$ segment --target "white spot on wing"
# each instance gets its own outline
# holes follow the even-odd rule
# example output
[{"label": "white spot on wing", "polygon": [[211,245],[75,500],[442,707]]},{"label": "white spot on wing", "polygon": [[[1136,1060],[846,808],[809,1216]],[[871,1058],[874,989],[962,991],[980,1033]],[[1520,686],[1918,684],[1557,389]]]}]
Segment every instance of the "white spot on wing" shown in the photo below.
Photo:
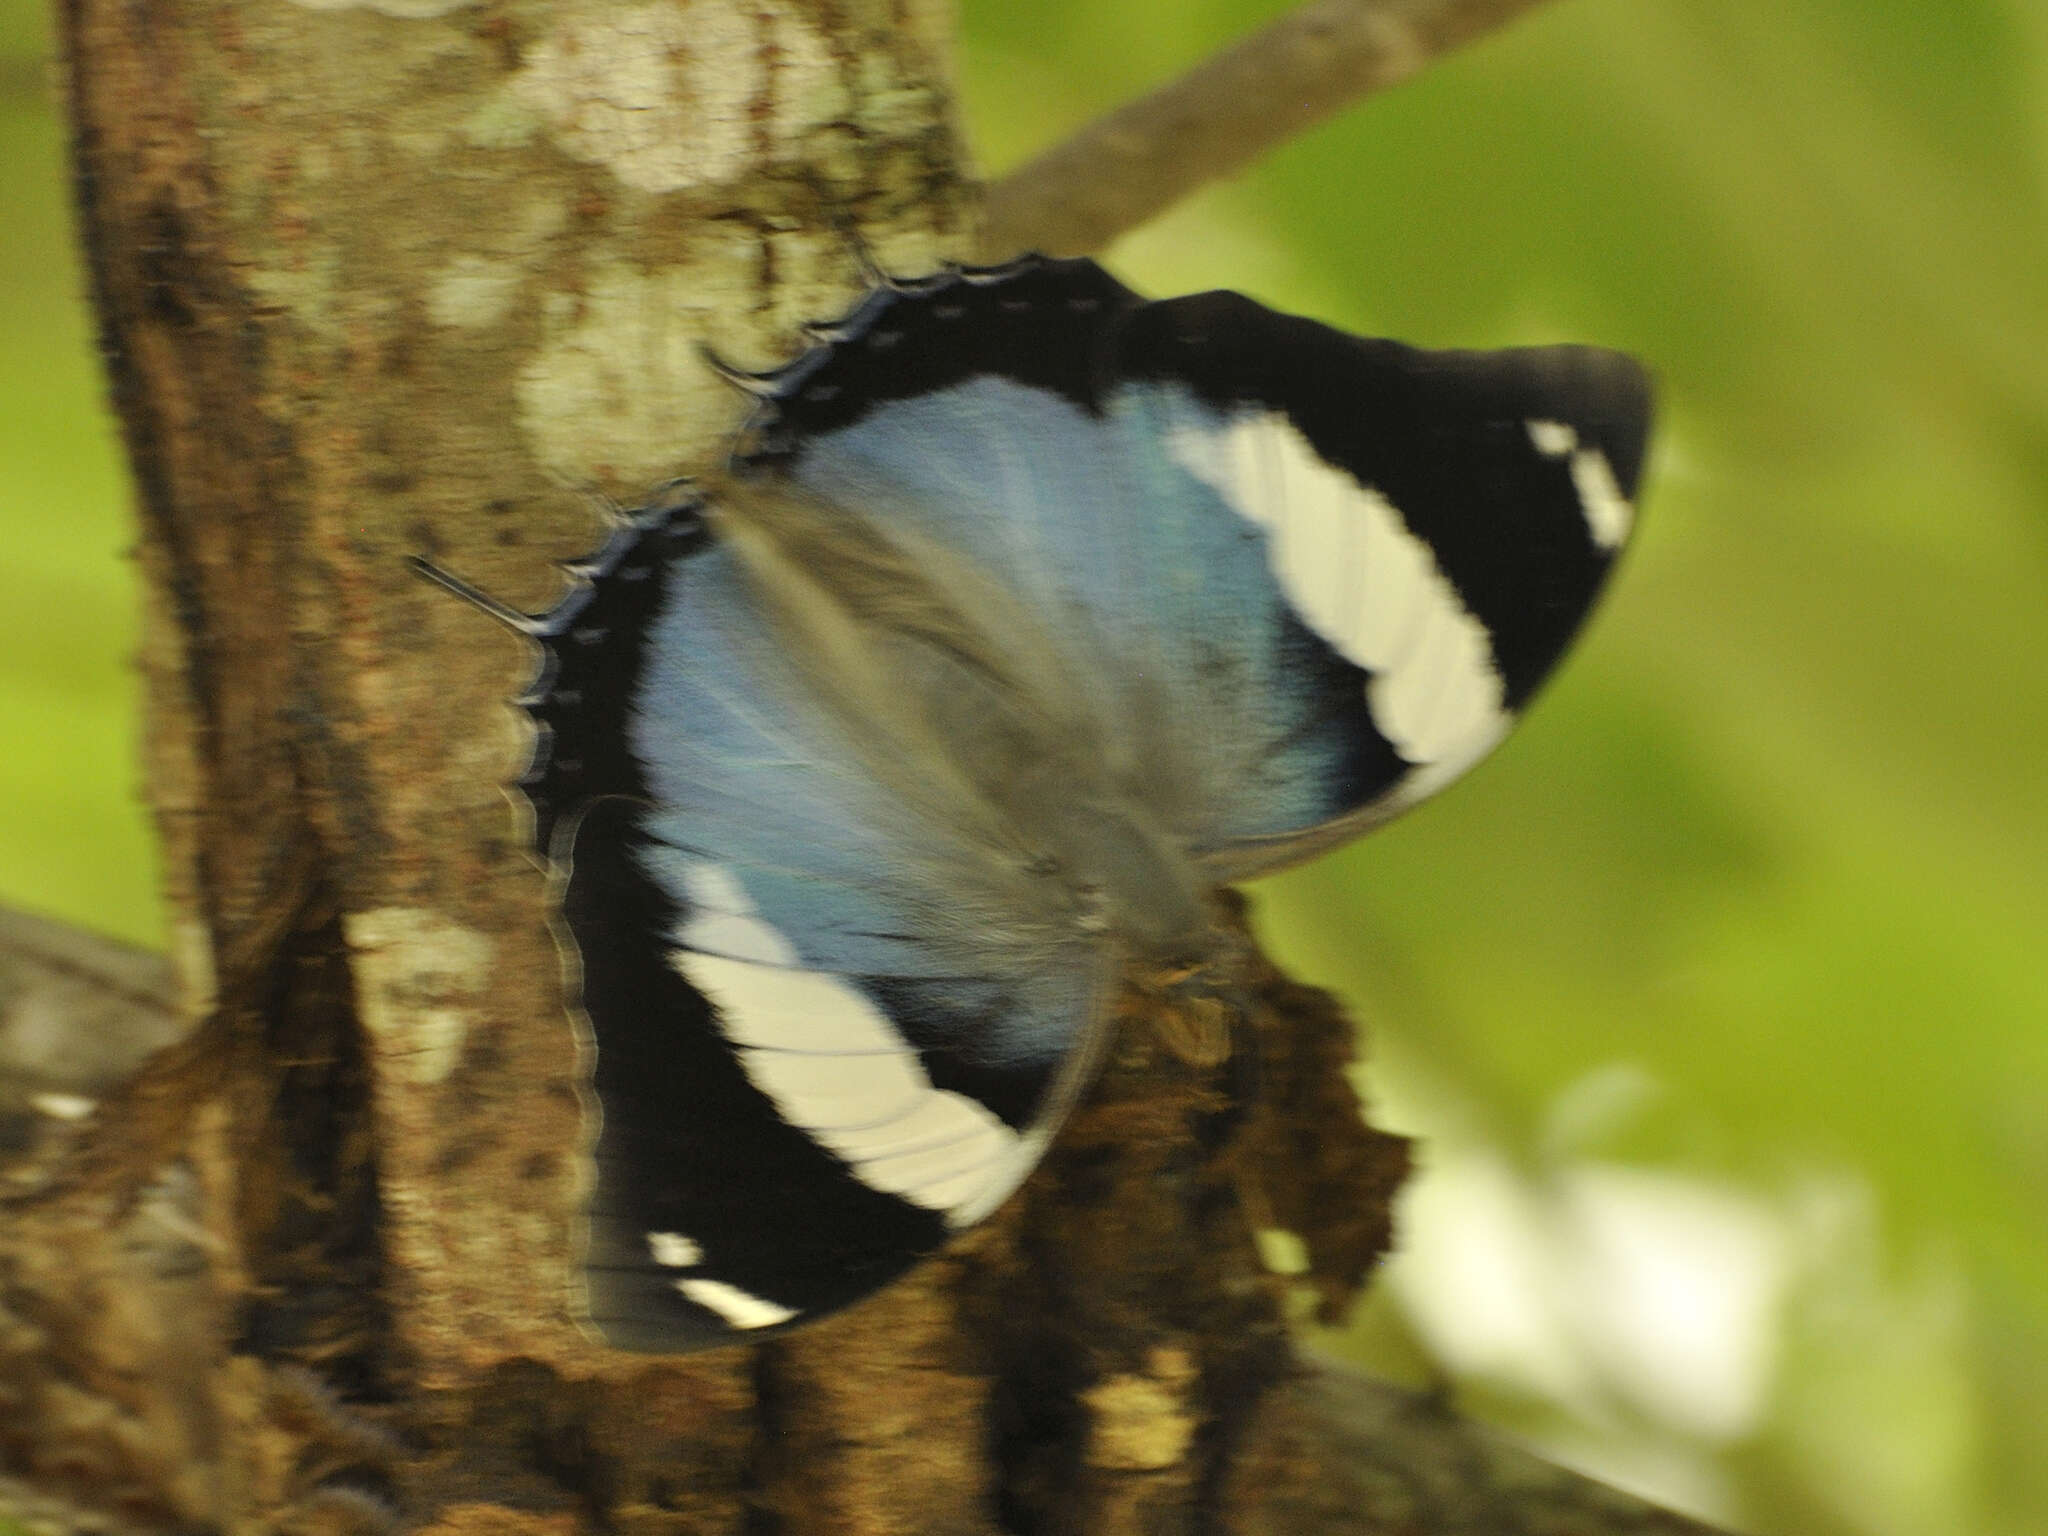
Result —
[{"label": "white spot on wing", "polygon": [[704,1252],[700,1245],[690,1238],[674,1232],[648,1232],[646,1238],[651,1257],[655,1263],[664,1267],[685,1268],[701,1264]]},{"label": "white spot on wing", "polygon": [[773,1326],[797,1316],[795,1310],[753,1294],[728,1283],[709,1279],[686,1278],[675,1281],[676,1289],[691,1300],[716,1313],[735,1329],[748,1330]]},{"label": "white spot on wing", "polygon": [[886,1040],[857,1029],[850,1031],[841,1015],[848,1006],[871,1006],[833,976],[728,957],[679,951],[674,961],[686,978],[720,1008],[722,1033],[747,1056],[756,1053],[785,1055],[794,1058],[849,1058],[902,1055],[909,1047],[891,1031]]},{"label": "white spot on wing", "polygon": [[1495,743],[1507,726],[1503,689],[1485,629],[1463,604],[1426,543],[1411,532],[1387,498],[1323,461],[1287,419],[1278,413],[1242,412],[1219,431],[1183,427],[1170,444],[1179,463],[1221,495],[1238,514],[1266,530],[1268,563],[1302,621],[1348,660],[1373,674],[1366,690],[1375,725],[1407,761],[1431,772],[1433,784],[1454,777]]},{"label": "white spot on wing", "polygon": [[1634,519],[1632,505],[1621,492],[1607,459],[1597,448],[1581,445],[1576,431],[1566,423],[1546,420],[1531,420],[1526,423],[1532,444],[1548,458],[1570,457],[1569,468],[1582,513],[1594,542],[1604,550],[1616,549],[1626,540]]},{"label": "white spot on wing", "polygon": [[759,916],[756,908],[729,867],[700,859],[687,864],[684,875],[688,917],[677,938],[684,947],[708,954],[784,966],[798,964],[798,954],[786,936]]},{"label": "white spot on wing", "polygon": [[1633,507],[1622,494],[1604,454],[1593,448],[1582,448],[1571,457],[1571,473],[1584,516],[1595,543],[1607,550],[1617,549],[1629,534],[1633,518]]},{"label": "white spot on wing", "polygon": [[683,950],[675,956],[678,967],[717,1009],[721,1027],[752,1083],[771,1099],[784,1120],[808,1134],[871,1187],[945,1213],[954,1225],[969,1225],[1003,1200],[1036,1159],[1036,1149],[974,1098],[934,1086],[918,1054],[866,996],[834,975]]}]

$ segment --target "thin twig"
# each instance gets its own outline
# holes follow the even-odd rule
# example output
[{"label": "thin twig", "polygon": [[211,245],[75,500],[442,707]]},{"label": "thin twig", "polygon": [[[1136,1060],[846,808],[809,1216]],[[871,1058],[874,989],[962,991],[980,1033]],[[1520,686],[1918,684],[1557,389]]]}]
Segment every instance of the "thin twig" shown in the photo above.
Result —
[{"label": "thin twig", "polygon": [[1333,1361],[1313,1359],[1295,1385],[1292,1450],[1316,1469],[1297,1495],[1318,1514],[1292,1511],[1266,1528],[1331,1536],[1360,1536],[1397,1529],[1423,1536],[1527,1536],[1568,1531],[1573,1536],[1730,1536],[1727,1532],[1671,1512],[1550,1463],[1483,1427],[1462,1420],[1431,1398],[1369,1378]]},{"label": "thin twig", "polygon": [[1226,177],[1365,94],[1400,83],[1437,57],[1531,9],[1539,0],[1316,0],[1237,43],[1172,83],[1101,118],[992,186],[987,195],[981,257],[992,262],[1030,249],[1061,256],[1093,253],[1210,180]]}]

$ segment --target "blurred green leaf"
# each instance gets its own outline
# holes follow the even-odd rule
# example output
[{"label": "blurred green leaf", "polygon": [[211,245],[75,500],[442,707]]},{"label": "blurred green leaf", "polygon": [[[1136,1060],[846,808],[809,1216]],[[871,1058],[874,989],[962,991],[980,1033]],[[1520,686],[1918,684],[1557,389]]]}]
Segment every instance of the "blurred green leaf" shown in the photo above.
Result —
[{"label": "blurred green leaf", "polygon": [[[0,666],[0,734],[10,745],[0,769],[6,832],[0,838],[0,900],[84,922],[137,942],[162,942],[154,845],[138,795],[138,686],[131,659],[137,641],[138,599],[124,551],[131,542],[128,487],[103,392],[68,216],[61,134],[37,66],[4,77],[21,88],[0,92],[0,205],[8,209],[6,235],[0,242],[0,335],[7,339],[0,383],[0,609],[9,615],[9,646]],[[0,9],[0,37],[9,48],[39,35],[40,10],[15,3]]]}]

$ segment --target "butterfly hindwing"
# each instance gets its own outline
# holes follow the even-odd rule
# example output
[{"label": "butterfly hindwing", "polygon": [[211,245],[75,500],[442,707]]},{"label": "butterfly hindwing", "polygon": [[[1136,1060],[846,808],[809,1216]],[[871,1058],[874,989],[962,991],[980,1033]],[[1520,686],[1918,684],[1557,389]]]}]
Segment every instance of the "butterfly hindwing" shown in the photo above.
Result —
[{"label": "butterfly hindwing", "polygon": [[[1082,1065],[1077,1052],[1100,994],[1095,944],[1024,956],[946,921],[916,875],[987,862],[982,848],[955,846],[960,827],[922,821],[879,781],[782,651],[721,541],[652,524],[639,533],[666,557],[643,560],[632,544],[597,563],[546,644],[550,658],[533,710],[550,729],[526,787],[565,871],[561,918],[577,954],[596,1125],[584,1225],[587,1320],[615,1347],[660,1351],[698,1347],[818,1315],[870,1291],[996,1205],[1029,1170]],[[580,787],[590,795],[579,808],[556,808]]]},{"label": "butterfly hindwing", "polygon": [[562,913],[580,962],[581,1004],[594,1044],[589,1090],[598,1118],[585,1211],[583,1298],[587,1320],[615,1348],[655,1351],[692,1349],[833,1308],[896,1274],[904,1252],[924,1252],[944,1239],[943,1216],[866,1185],[798,1127],[751,1081],[710,1002],[673,963],[674,901],[640,865],[644,838],[631,803],[613,799],[591,809],[580,825]]}]

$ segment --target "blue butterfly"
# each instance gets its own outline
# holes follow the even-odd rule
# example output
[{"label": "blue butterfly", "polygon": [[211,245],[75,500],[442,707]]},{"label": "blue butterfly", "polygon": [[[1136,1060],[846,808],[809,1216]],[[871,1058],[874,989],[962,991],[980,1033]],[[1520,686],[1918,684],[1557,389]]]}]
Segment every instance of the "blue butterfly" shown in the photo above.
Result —
[{"label": "blue butterfly", "polygon": [[1586,347],[1435,353],[1348,335],[1223,292],[1146,303],[1087,260],[1030,260],[882,286],[792,364],[752,381],[761,401],[720,478],[667,490],[578,566],[567,599],[540,617],[519,616],[431,566],[423,570],[538,640],[545,664],[522,704],[539,728],[524,791],[538,847],[561,871],[561,919],[577,955],[595,1124],[581,1281],[584,1318],[607,1343],[629,1350],[680,1351],[763,1334],[859,1299],[994,1210],[1030,1172],[1097,1062],[1120,970],[1220,988],[1213,890],[1316,853],[1390,818],[1453,780],[1499,740],[1580,627],[1628,533],[1649,420],[1648,379],[1631,359]]}]

